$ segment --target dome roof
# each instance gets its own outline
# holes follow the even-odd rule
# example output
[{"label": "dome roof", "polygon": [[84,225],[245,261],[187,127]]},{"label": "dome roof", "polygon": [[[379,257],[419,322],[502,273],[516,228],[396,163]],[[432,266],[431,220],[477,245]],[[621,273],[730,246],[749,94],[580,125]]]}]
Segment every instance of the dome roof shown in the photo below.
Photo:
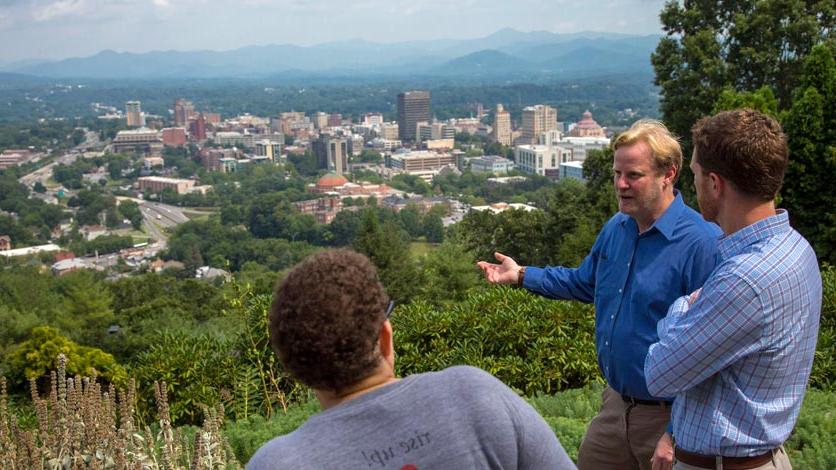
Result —
[{"label": "dome roof", "polygon": [[332,174],[327,174],[322,177],[317,181],[316,186],[322,188],[328,187],[331,188],[343,186],[345,184],[349,182],[345,177],[331,173]]}]

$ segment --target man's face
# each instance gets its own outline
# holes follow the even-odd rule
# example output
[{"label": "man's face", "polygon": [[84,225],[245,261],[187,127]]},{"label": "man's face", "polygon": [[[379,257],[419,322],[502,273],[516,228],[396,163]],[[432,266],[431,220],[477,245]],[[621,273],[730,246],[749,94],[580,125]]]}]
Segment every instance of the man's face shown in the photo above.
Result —
[{"label": "man's face", "polygon": [[717,201],[709,187],[711,183],[710,178],[704,174],[701,166],[698,161],[696,149],[694,149],[691,160],[690,167],[694,175],[694,184],[700,211],[706,221],[715,222],[719,211]]},{"label": "man's face", "polygon": [[654,166],[650,147],[644,141],[639,141],[630,145],[619,147],[615,152],[613,169],[614,173],[614,185],[620,211],[636,219],[641,224],[651,224],[664,209],[664,201],[663,194],[665,175],[660,173]]}]

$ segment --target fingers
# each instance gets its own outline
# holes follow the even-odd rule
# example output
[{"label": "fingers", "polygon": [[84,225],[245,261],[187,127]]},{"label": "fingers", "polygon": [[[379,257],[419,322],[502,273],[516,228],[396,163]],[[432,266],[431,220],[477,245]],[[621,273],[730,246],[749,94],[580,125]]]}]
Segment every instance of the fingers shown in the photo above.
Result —
[{"label": "fingers", "polygon": [[690,293],[689,300],[689,304],[692,305],[696,302],[701,292],[701,288],[699,288],[691,294]]},{"label": "fingers", "polygon": [[508,257],[499,252],[495,252],[494,254],[496,259],[501,263]]}]

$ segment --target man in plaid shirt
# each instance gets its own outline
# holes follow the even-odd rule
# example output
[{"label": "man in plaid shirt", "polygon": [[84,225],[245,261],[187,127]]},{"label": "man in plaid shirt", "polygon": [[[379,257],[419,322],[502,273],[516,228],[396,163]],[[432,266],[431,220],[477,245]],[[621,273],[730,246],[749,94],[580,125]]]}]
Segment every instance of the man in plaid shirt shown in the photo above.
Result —
[{"label": "man in plaid shirt", "polygon": [[789,153],[781,126],[772,118],[749,109],[723,112],[701,120],[693,128],[694,153],[691,163],[700,210],[706,220],[715,221],[725,233],[720,240],[718,265],[700,290],[676,300],[657,327],[659,341],[650,346],[644,367],[649,392],[659,396],[676,396],[672,410],[672,425],[676,448],[674,469],[687,470],[701,468],[747,469],[790,469],[790,463],[782,446],[797,420],[813,361],[821,311],[822,283],[816,256],[808,242],[789,225],[787,211],[775,209],[774,200],[782,184]]}]

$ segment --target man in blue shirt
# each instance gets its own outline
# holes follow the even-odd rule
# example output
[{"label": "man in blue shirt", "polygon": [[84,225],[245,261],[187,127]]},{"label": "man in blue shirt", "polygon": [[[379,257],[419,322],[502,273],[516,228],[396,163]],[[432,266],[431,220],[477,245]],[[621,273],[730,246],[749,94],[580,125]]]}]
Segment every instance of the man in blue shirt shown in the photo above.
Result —
[{"label": "man in blue shirt", "polygon": [[682,167],[682,153],[678,142],[659,121],[640,120],[614,140],[614,183],[620,211],[605,224],[590,252],[578,268],[554,267],[521,267],[511,258],[496,252],[497,264],[478,262],[489,283],[514,284],[546,297],[593,302],[596,310],[596,346],[599,366],[609,385],[604,392],[602,406],[589,428],[580,448],[578,464],[580,469],[652,469],[670,467],[673,457],[672,439],[665,431],[669,422],[671,397],[651,394],[647,389],[643,366],[648,347],[657,340],[656,323],[664,317],[672,301],[699,288],[714,268],[718,228],[705,222],[699,214],[685,205],[680,194],[673,188]]},{"label": "man in blue shirt", "polygon": [[677,396],[672,412],[673,429],[676,440],[676,469],[689,470],[697,468],[790,469],[790,463],[782,446],[795,426],[814,358],[821,309],[822,283],[816,257],[809,243],[789,225],[787,211],[775,209],[774,201],[782,183],[788,155],[784,134],[776,120],[753,110],[736,110],[700,120],[693,128],[695,148],[691,164],[700,208],[706,220],[716,221],[725,233],[719,242],[719,264],[701,289],[675,301],[666,318],[658,323],[658,342],[650,346],[644,367],[648,388],[653,394]]}]

